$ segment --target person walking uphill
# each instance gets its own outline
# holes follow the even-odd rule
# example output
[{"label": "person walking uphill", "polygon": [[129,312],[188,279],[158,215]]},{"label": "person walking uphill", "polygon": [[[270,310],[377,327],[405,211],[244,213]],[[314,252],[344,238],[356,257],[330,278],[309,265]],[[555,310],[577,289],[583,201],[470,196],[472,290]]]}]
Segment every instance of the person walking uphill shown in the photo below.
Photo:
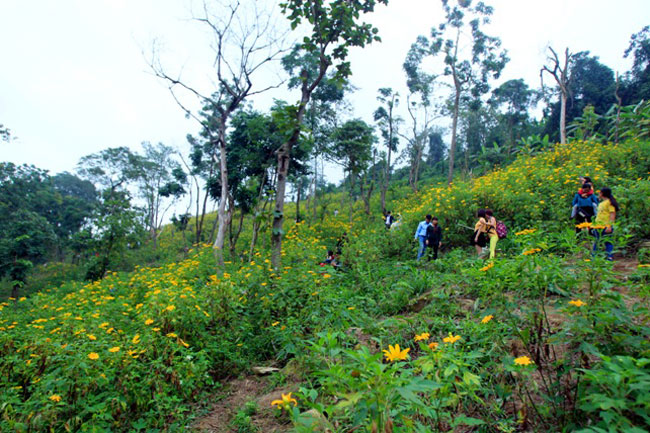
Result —
[{"label": "person walking uphill", "polygon": [[[605,187],[600,190],[599,197],[601,202],[598,206],[598,212],[595,219],[595,223],[591,231],[591,235],[595,237],[595,241],[593,247],[592,255],[595,255],[598,250],[600,239],[604,237],[610,237],[613,232],[613,226],[616,219],[616,215],[619,210],[619,206],[612,193],[611,188]],[[605,247],[607,255],[607,260],[612,261],[613,259],[613,244],[609,241],[605,239]]]},{"label": "person walking uphill", "polygon": [[429,227],[432,217],[429,213],[425,218],[425,221],[420,222],[415,233],[414,239],[419,240],[419,247],[418,251],[417,260],[419,261],[424,254],[426,247],[427,228]]},{"label": "person walking uphill", "polygon": [[430,224],[427,228],[426,235],[426,245],[429,249],[433,249],[433,259],[437,261],[438,255],[438,251],[442,241],[442,230],[438,223],[438,217],[433,217]]}]

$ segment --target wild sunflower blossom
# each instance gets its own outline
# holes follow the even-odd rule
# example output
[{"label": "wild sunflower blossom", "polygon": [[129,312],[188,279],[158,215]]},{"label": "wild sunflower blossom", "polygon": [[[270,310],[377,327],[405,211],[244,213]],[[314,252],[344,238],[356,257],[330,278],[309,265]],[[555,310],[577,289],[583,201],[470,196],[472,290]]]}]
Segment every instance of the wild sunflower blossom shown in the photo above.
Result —
[{"label": "wild sunflower blossom", "polygon": [[95,360],[99,359],[99,355],[97,353],[93,352],[92,352],[88,354],[88,358],[92,360]]},{"label": "wild sunflower blossom", "polygon": [[489,263],[489,264],[485,266],[480,269],[482,272],[486,272],[487,271],[493,267],[494,267],[494,263],[492,262]]},{"label": "wild sunflower blossom", "polygon": [[50,400],[56,402],[60,402],[62,399],[60,395],[56,394],[49,396],[49,398]]},{"label": "wild sunflower blossom", "polygon": [[523,252],[523,255],[531,255],[541,251],[541,249],[537,248],[532,248],[534,249],[530,249]]},{"label": "wild sunflower blossom", "polygon": [[425,340],[425,341],[429,339],[430,338],[430,334],[426,332],[423,333],[418,335],[417,334],[414,338],[414,341],[419,342],[417,341]]},{"label": "wild sunflower blossom", "polygon": [[516,365],[524,365],[524,366],[533,364],[533,361],[527,356],[520,356],[522,357],[515,358],[514,363]]},{"label": "wild sunflower blossom", "polygon": [[459,335],[453,336],[450,332],[448,336],[448,337],[443,338],[443,342],[452,344],[459,340],[461,338]]},{"label": "wild sunflower blossom", "polygon": [[487,315],[486,317],[485,315],[481,321],[482,324],[485,324],[489,322],[493,319],[493,315]]},{"label": "wild sunflower blossom", "polygon": [[519,236],[526,235],[534,233],[537,229],[526,229],[515,233],[516,236]]},{"label": "wild sunflower blossom", "polygon": [[109,352],[114,353],[118,352],[120,349],[120,347],[116,346],[114,347],[110,347],[112,348],[108,349]]},{"label": "wild sunflower blossom", "polygon": [[276,399],[271,402],[271,406],[275,406],[279,409],[289,409],[291,404],[292,404],[297,407],[297,401],[296,399],[292,397],[292,393],[290,392],[286,394],[282,394],[281,399]]},{"label": "wild sunflower blossom", "polygon": [[439,343],[436,342],[432,342],[428,344],[429,349],[434,350],[438,348],[439,344]]},{"label": "wild sunflower blossom", "polygon": [[405,360],[409,357],[408,352],[411,350],[408,348],[401,350],[399,344],[394,345],[396,346],[389,345],[388,350],[384,349],[383,352],[385,357],[387,361],[392,362],[399,360]]},{"label": "wild sunflower blossom", "polygon": [[572,300],[568,302],[569,304],[574,306],[577,307],[581,307],[587,304],[584,302],[578,299],[579,300]]}]

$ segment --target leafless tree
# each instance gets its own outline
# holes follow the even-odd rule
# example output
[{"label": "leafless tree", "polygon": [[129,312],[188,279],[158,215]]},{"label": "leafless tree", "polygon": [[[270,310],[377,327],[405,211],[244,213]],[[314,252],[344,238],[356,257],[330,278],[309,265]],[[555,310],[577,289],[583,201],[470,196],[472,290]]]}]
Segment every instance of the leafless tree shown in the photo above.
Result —
[{"label": "leafless tree", "polygon": [[560,94],[560,135],[562,144],[567,144],[566,125],[566,106],[569,93],[569,87],[570,81],[569,70],[573,59],[573,55],[567,47],[565,50],[564,62],[561,62],[558,55],[551,46],[549,49],[551,53],[548,57],[549,65],[545,65],[540,71],[540,79],[543,90],[544,86],[543,76],[544,72],[550,74],[555,80],[559,88]]},{"label": "leafless tree", "polygon": [[[214,78],[209,94],[201,91],[198,86],[187,82],[182,78],[181,73],[172,74],[162,65],[158,52],[154,46],[150,65],[156,76],[166,81],[173,98],[186,114],[200,123],[208,134],[213,151],[210,157],[214,166],[218,168],[221,184],[221,191],[219,199],[217,233],[213,246],[216,260],[221,269],[224,263],[223,252],[227,229],[233,215],[233,202],[229,195],[227,156],[227,137],[226,133],[231,116],[247,98],[280,86],[283,82],[279,78],[270,85],[254,87],[253,76],[259,76],[273,62],[279,59],[286,50],[286,33],[278,33],[277,13],[262,6],[267,2],[261,1],[244,2],[240,0],[232,0],[228,2],[203,1],[200,11],[191,13],[193,20],[208,28],[212,38]],[[202,106],[207,107],[214,115],[191,109],[186,104],[180,94],[197,98]]]}]

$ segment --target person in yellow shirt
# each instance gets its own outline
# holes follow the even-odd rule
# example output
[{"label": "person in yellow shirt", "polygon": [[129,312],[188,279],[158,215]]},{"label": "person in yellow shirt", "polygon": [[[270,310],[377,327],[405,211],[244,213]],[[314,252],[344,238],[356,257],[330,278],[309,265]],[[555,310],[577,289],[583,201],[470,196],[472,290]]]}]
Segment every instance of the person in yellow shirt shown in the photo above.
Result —
[{"label": "person in yellow shirt", "polygon": [[[611,188],[605,187],[600,190],[599,196],[600,202],[598,206],[598,210],[591,233],[595,237],[595,241],[593,245],[592,255],[595,255],[598,250],[599,244],[601,237],[607,237],[612,235],[613,231],[613,226],[615,222],[617,213],[619,210],[619,206],[612,193]],[[607,260],[613,260],[613,244],[609,241],[605,239],[605,247],[607,255]]]},{"label": "person in yellow shirt", "polygon": [[487,217],[485,209],[479,209],[477,213],[478,220],[475,225],[475,230],[473,235],[471,239],[471,244],[474,245],[478,256],[480,257],[483,252],[483,248],[485,248],[487,244],[486,234],[488,230],[488,226]]}]

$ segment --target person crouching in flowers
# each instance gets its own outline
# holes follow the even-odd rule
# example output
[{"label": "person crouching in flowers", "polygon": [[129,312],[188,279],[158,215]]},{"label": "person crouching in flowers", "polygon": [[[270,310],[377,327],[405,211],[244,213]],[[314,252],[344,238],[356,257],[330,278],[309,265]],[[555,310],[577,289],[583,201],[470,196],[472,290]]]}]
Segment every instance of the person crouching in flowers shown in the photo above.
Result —
[{"label": "person crouching in flowers", "polygon": [[[611,236],[613,232],[613,226],[616,219],[616,215],[619,210],[619,206],[612,193],[611,188],[605,187],[600,190],[599,196],[600,202],[598,206],[598,211],[595,219],[595,223],[591,230],[591,235],[595,237],[595,241],[593,247],[592,255],[594,255],[598,250],[599,243],[601,238]],[[607,260],[613,260],[613,244],[609,241],[605,239],[605,247],[607,255]]]}]

